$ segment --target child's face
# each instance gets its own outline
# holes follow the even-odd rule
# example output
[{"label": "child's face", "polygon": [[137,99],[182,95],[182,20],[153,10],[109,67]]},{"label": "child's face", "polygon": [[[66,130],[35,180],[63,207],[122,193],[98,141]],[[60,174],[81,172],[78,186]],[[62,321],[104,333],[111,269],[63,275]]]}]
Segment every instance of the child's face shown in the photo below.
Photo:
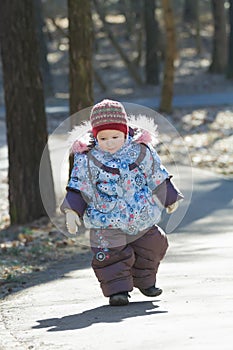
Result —
[{"label": "child's face", "polygon": [[116,130],[103,130],[97,133],[97,140],[100,148],[104,151],[109,152],[112,154],[118,151],[123,145],[125,141],[125,135],[122,131]]}]

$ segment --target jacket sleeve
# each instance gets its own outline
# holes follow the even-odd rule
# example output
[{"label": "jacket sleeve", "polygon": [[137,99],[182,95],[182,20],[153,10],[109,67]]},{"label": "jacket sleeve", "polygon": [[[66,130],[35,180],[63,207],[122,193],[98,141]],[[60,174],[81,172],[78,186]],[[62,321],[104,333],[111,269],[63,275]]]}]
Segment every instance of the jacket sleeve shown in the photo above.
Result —
[{"label": "jacket sleeve", "polygon": [[71,209],[73,210],[82,218],[84,214],[87,204],[82,195],[80,191],[77,191],[70,189],[67,187],[67,193],[60,207],[60,208],[63,213],[65,212],[65,209]]},{"label": "jacket sleeve", "polygon": [[183,195],[171,180],[172,176],[171,176],[168,178],[163,182],[153,191],[153,195],[156,195],[161,204],[166,208],[172,204],[184,198],[184,196]]},{"label": "jacket sleeve", "polygon": [[75,153],[74,158],[74,163],[70,178],[68,184],[66,188],[67,192],[62,204],[61,204],[60,208],[63,213],[65,212],[65,209],[71,209],[75,211],[82,218],[87,206],[87,201],[83,198],[87,198],[89,193],[89,181],[87,181],[87,158],[85,154]]}]

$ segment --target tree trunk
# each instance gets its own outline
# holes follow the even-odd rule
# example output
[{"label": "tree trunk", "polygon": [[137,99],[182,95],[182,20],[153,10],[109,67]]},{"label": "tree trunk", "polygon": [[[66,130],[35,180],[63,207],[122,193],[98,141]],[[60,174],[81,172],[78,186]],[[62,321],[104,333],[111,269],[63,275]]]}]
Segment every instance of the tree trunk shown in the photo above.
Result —
[{"label": "tree trunk", "polygon": [[164,70],[161,99],[160,107],[160,111],[167,112],[165,113],[170,113],[172,110],[173,91],[174,85],[174,70],[175,72],[174,64],[176,53],[176,40],[174,20],[174,16],[172,6],[170,0],[162,0],[162,6],[164,14],[164,19],[166,35],[166,51]]},{"label": "tree trunk", "polygon": [[228,79],[233,79],[233,0],[229,0],[230,7],[229,8],[229,18],[230,30],[228,44],[228,59],[227,70],[226,75]]},{"label": "tree trunk", "polygon": [[126,37],[129,41],[131,38],[131,36],[135,34],[135,13],[134,8],[135,0],[123,0],[119,2],[121,6],[121,11],[124,15],[125,16],[126,32]]},{"label": "tree trunk", "polygon": [[197,20],[198,14],[197,1],[195,0],[185,0],[184,4],[183,15],[183,21],[186,23],[195,23]]},{"label": "tree trunk", "polygon": [[227,59],[227,45],[226,22],[226,17],[224,5],[225,1],[223,0],[211,0],[214,23],[213,47],[212,52],[212,61],[209,68],[209,72],[214,73],[225,73],[226,69]]},{"label": "tree trunk", "polygon": [[[94,101],[93,94],[93,74],[94,76],[92,61],[93,30],[91,11],[91,4],[90,0],[68,0],[69,35],[69,103],[71,118],[71,127],[77,122],[75,117],[74,120],[72,116],[79,111],[92,105]],[[73,167],[73,155],[70,155],[69,160],[69,176]],[[81,122],[86,116],[81,114],[79,116],[79,122]]]},{"label": "tree trunk", "polygon": [[141,61],[143,52],[143,25],[144,21],[143,10],[143,4],[144,0],[119,0],[119,9],[123,14],[125,18],[125,24],[126,30],[125,37],[128,41],[131,46],[131,50],[136,54],[133,60],[134,63],[139,69]]},{"label": "tree trunk", "polygon": [[91,11],[91,5],[90,0],[68,0],[69,35],[69,69],[70,111],[71,115],[84,108],[91,106],[93,103],[93,79],[92,56],[92,45],[93,39]]},{"label": "tree trunk", "polygon": [[200,14],[200,0],[196,0],[196,10],[197,12],[195,24],[195,28],[196,34],[195,32],[196,49],[197,55],[200,55],[202,51],[201,31]]},{"label": "tree trunk", "polygon": [[41,71],[43,79],[43,81],[45,97],[50,97],[54,95],[53,82],[52,76],[49,63],[47,57],[48,52],[46,40],[43,30],[44,25],[43,12],[41,0],[34,0],[35,15],[36,27],[36,31],[38,39],[39,47],[39,59]]},{"label": "tree trunk", "polygon": [[[32,0],[0,0],[0,36],[4,83],[8,148],[9,158],[9,207],[11,224],[23,224],[39,218],[45,214],[40,194],[39,185],[39,170],[42,153],[47,142],[47,136],[46,119],[42,84],[39,72],[39,59],[38,46],[35,29],[33,6]],[[50,197],[51,204],[55,207],[55,202],[51,169],[49,158],[47,154],[48,166],[48,185],[47,192]]]},{"label": "tree trunk", "polygon": [[146,61],[145,68],[146,82],[147,84],[158,85],[159,83],[159,78],[160,70],[159,66],[160,62],[159,57],[159,28],[158,23],[155,17],[156,4],[155,0],[144,0],[144,16],[145,22],[146,44]]}]

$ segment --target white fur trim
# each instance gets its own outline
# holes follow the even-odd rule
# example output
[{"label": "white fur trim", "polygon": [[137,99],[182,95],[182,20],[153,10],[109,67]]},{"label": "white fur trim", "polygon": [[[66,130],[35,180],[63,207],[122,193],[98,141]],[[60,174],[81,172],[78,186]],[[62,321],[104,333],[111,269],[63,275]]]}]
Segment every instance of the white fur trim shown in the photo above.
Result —
[{"label": "white fur trim", "polygon": [[134,116],[136,115],[130,115],[128,118],[128,122],[129,126],[133,128],[138,128],[142,130],[142,131],[138,138],[140,138],[143,133],[143,130],[146,130],[151,136],[151,144],[154,145],[158,144],[158,136],[157,125],[153,119],[144,115],[138,114],[140,115]]},{"label": "white fur trim", "polygon": [[84,121],[79,125],[74,127],[69,134],[67,142],[71,152],[72,152],[72,147],[76,141],[79,141],[83,143],[84,144],[88,145],[90,141],[90,134],[92,129],[91,126],[90,121]]}]

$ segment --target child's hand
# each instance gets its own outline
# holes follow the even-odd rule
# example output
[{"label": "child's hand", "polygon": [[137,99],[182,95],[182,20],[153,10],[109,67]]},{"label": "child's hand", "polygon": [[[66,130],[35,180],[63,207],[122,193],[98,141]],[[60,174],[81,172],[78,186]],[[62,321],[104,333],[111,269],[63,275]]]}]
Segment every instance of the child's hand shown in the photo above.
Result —
[{"label": "child's hand", "polygon": [[78,226],[81,226],[80,218],[79,218],[78,214],[74,211],[70,209],[66,209],[65,211],[66,217],[66,225],[67,229],[70,234],[74,234],[78,232]]},{"label": "child's hand", "polygon": [[170,214],[174,212],[178,207],[179,203],[178,205],[178,202],[176,202],[172,204],[166,208],[167,213]]}]

